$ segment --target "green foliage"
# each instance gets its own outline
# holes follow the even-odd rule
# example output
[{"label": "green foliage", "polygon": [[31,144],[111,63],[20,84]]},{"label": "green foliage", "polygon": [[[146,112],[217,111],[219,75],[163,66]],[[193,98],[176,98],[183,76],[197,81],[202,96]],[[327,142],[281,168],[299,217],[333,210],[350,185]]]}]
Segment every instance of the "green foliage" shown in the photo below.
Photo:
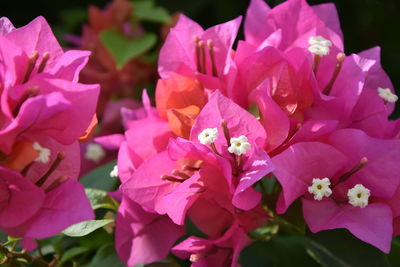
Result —
[{"label": "green foliage", "polygon": [[155,5],[154,1],[150,0],[135,0],[137,1],[132,1],[132,2],[134,9],[134,17],[135,17],[140,20],[153,22],[160,23],[168,23],[171,19],[168,12],[165,8],[156,6]]},{"label": "green foliage", "polygon": [[106,191],[111,191],[115,190],[115,185],[117,181],[115,178],[110,178],[110,173],[113,169],[117,162],[113,161],[112,161],[95,169],[81,178],[80,181],[84,186],[86,188],[98,189]]},{"label": "green foliage", "polygon": [[394,239],[392,243],[392,247],[391,251],[389,255],[387,255],[388,262],[389,262],[391,266],[395,267],[396,266],[400,266],[400,237],[398,237]]},{"label": "green foliage", "polygon": [[59,264],[61,265],[66,262],[74,258],[75,257],[80,255],[84,253],[89,251],[89,248],[83,247],[73,247],[70,249],[65,251],[61,259],[60,260]]},{"label": "green foliage", "polygon": [[306,237],[306,245],[310,254],[324,266],[329,267],[359,267],[377,266],[382,267],[389,266],[384,254],[374,247],[366,243],[359,240],[346,230],[340,229],[334,229],[336,230],[325,231],[315,234],[310,235]]},{"label": "green foliage", "polygon": [[64,234],[71,237],[79,237],[87,235],[96,230],[104,226],[113,222],[114,222],[114,220],[108,219],[104,219],[100,220],[90,220],[78,223],[71,226],[64,230],[63,233]]},{"label": "green foliage", "polygon": [[130,40],[120,33],[114,30],[105,30],[100,33],[100,39],[103,44],[111,54],[116,62],[118,68],[122,68],[128,61],[137,57],[149,50],[156,44],[157,38],[156,34],[150,33],[145,33],[136,39]]},{"label": "green foliage", "polygon": [[92,260],[89,264],[82,266],[85,267],[111,267],[109,266],[116,267],[124,267],[125,265],[120,261],[118,256],[115,251],[113,244],[105,244],[99,249]]},{"label": "green foliage", "polygon": [[310,257],[305,249],[305,240],[303,236],[293,235],[283,235],[281,236],[277,236],[267,242],[255,242],[242,251],[239,262],[241,263],[243,267],[262,267],[266,266],[277,267],[289,267],[296,266],[300,267],[303,266],[308,267],[319,266],[319,264]]},{"label": "green foliage", "polygon": [[90,188],[86,188],[85,191],[93,209],[94,210],[96,210],[102,208],[114,210],[118,210],[118,203],[114,201],[111,197],[108,196],[107,192],[99,189]]}]

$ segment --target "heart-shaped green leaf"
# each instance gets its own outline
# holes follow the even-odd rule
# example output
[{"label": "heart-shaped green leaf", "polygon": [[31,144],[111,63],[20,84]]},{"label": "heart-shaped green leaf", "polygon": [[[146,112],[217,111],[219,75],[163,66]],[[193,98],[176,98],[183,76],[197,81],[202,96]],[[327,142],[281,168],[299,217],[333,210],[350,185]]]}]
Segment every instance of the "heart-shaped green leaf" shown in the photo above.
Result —
[{"label": "heart-shaped green leaf", "polygon": [[112,30],[105,30],[100,33],[100,39],[103,44],[111,54],[116,62],[118,68],[121,68],[130,60],[137,57],[150,49],[156,44],[157,38],[155,34],[151,33],[146,33],[137,38],[132,40],[128,39],[123,35],[116,31]]},{"label": "heart-shaped green leaf", "polygon": [[164,8],[155,6],[154,2],[153,1],[145,0],[140,0],[138,1],[134,1],[132,2],[134,7],[134,16],[140,20],[142,20],[159,23],[167,23],[170,21],[170,17],[167,10]]}]

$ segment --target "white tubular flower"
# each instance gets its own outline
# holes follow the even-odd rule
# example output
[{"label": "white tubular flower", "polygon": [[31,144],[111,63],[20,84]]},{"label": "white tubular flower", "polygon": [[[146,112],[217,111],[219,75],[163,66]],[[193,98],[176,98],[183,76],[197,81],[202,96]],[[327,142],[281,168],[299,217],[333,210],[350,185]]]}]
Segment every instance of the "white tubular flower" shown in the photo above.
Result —
[{"label": "white tubular flower", "polygon": [[205,145],[209,145],[215,142],[219,135],[217,128],[206,128],[198,135],[198,139],[200,143]]},{"label": "white tubular flower", "polygon": [[332,46],[332,42],[329,40],[328,40],[321,36],[311,36],[309,39],[308,43],[311,45],[315,45],[317,44],[326,47],[330,47]]},{"label": "white tubular flower", "polygon": [[328,55],[330,51],[330,47],[332,46],[332,42],[326,39],[321,36],[311,36],[308,41],[310,45],[308,49],[309,51],[310,52],[314,54],[319,56],[323,56]]},{"label": "white tubular flower", "polygon": [[359,207],[363,208],[367,206],[370,195],[370,190],[366,188],[361,184],[357,184],[351,189],[349,189],[347,195],[349,199],[349,203],[355,207]]},{"label": "white tubular flower", "polygon": [[86,149],[85,158],[88,160],[90,160],[96,163],[100,162],[105,156],[106,155],[105,151],[101,145],[93,143],[89,143],[91,144],[88,144]]},{"label": "white tubular flower", "polygon": [[321,56],[325,56],[329,54],[330,50],[330,48],[328,47],[317,44],[313,45],[312,45],[308,48],[309,52],[310,52],[316,55]]},{"label": "white tubular flower", "polygon": [[37,151],[39,152],[39,156],[33,161],[43,163],[48,163],[50,159],[51,154],[51,150],[47,148],[42,147],[38,142],[34,142],[33,144],[33,148]]},{"label": "white tubular flower", "polygon": [[378,95],[385,101],[390,103],[394,103],[398,100],[398,96],[396,94],[392,93],[390,89],[388,88],[380,88],[380,87],[376,90],[378,90]]},{"label": "white tubular flower", "polygon": [[326,178],[313,178],[312,183],[312,185],[308,187],[308,191],[309,193],[314,195],[314,199],[317,200],[322,200],[324,196],[325,197],[329,197],[332,193],[332,191],[329,186],[330,186],[331,183],[329,178],[325,177]]},{"label": "white tubular flower", "polygon": [[110,177],[115,178],[119,176],[118,172],[118,168],[116,164],[113,168],[113,169],[110,173]]},{"label": "white tubular flower", "polygon": [[230,145],[228,149],[229,152],[236,155],[240,155],[244,154],[250,149],[251,145],[248,141],[247,137],[243,135],[240,135],[242,136],[230,138]]}]

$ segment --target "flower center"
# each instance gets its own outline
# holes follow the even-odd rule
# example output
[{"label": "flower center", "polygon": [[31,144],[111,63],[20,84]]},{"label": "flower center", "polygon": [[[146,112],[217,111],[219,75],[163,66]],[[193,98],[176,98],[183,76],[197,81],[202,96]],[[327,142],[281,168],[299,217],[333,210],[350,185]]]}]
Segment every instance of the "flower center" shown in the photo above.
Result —
[{"label": "flower center", "polygon": [[219,135],[217,128],[206,128],[198,135],[198,139],[200,143],[206,145],[210,145],[215,142]]},{"label": "flower center", "polygon": [[309,193],[314,195],[314,199],[319,201],[323,199],[323,197],[329,197],[332,193],[332,191],[330,187],[331,183],[329,178],[325,177],[326,178],[313,178],[312,183],[312,185],[308,187],[308,191]]},{"label": "flower center", "polygon": [[250,149],[251,145],[248,141],[247,137],[243,135],[242,135],[238,137],[234,137],[230,138],[230,145],[228,149],[229,152],[238,156],[244,154]]},{"label": "flower center", "polygon": [[194,36],[195,47],[196,57],[196,61],[197,71],[204,74],[207,74],[207,64],[206,57],[207,57],[206,50],[206,46],[205,48],[206,44],[208,48],[208,52],[211,64],[211,68],[212,76],[217,77],[218,75],[217,69],[216,66],[214,50],[214,45],[213,41],[209,39],[205,42],[201,40],[198,36]]},{"label": "flower center", "polygon": [[355,207],[365,208],[368,204],[369,199],[370,195],[370,190],[365,187],[361,184],[356,184],[353,188],[349,189],[347,194],[349,201],[350,204]]}]

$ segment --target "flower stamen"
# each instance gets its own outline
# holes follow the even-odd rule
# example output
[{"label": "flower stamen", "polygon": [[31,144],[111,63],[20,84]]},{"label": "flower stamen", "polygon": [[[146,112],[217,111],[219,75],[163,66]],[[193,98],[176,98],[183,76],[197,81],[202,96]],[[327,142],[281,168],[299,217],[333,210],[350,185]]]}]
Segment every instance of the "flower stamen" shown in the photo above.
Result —
[{"label": "flower stamen", "polygon": [[32,72],[36,64],[37,60],[39,56],[39,55],[38,51],[34,51],[32,55],[30,57],[29,55],[27,68],[26,70],[23,78],[22,83],[26,83],[29,79]]},{"label": "flower stamen", "polygon": [[324,94],[329,95],[334,84],[339,74],[342,67],[342,65],[346,57],[344,53],[338,53],[336,59],[337,59],[337,63],[334,70],[332,77],[326,86],[323,91]]},{"label": "flower stamen", "polygon": [[165,180],[173,182],[177,182],[181,183],[185,181],[186,180],[182,179],[172,176],[163,174],[162,176],[161,174],[160,178],[163,180]]},{"label": "flower stamen", "polygon": [[59,152],[56,158],[48,170],[36,183],[36,185],[40,187],[41,186],[45,183],[47,179],[58,167],[65,158],[66,156],[65,152]]},{"label": "flower stamen", "polygon": [[351,176],[360,170],[368,163],[368,159],[365,157],[363,157],[358,164],[349,171],[343,174],[339,179],[337,183],[342,182],[346,180]]},{"label": "flower stamen", "polygon": [[207,43],[207,45],[209,49],[209,53],[211,61],[212,67],[212,75],[215,77],[219,76],[218,75],[216,65],[214,51],[214,44],[212,40],[208,40]]},{"label": "flower stamen", "polygon": [[13,116],[16,118],[24,102],[30,98],[37,96],[39,94],[40,90],[38,87],[27,88],[26,90],[16,106],[14,108],[12,112]]},{"label": "flower stamen", "polygon": [[42,73],[45,68],[48,61],[50,57],[50,54],[47,52],[46,51],[43,55],[43,56],[38,68],[38,73]]},{"label": "flower stamen", "polygon": [[184,179],[185,180],[189,179],[191,177],[185,173],[180,171],[176,169],[174,169],[173,171],[172,169],[172,174],[176,176],[178,176]]}]

